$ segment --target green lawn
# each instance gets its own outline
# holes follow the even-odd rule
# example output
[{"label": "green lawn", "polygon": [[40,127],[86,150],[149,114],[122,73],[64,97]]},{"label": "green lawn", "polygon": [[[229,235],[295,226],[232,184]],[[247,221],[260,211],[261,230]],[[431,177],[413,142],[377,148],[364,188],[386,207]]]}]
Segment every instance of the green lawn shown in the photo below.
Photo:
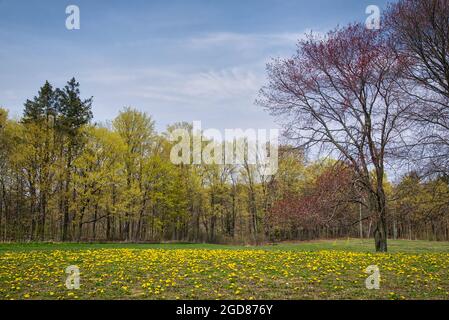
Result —
[{"label": "green lawn", "polygon": [[[260,246],[230,246],[203,244],[83,244],[73,243],[37,244],[0,244],[0,299],[449,299],[449,242],[410,241],[402,240],[389,242],[390,252],[386,254],[373,253],[373,240],[346,240],[305,242]],[[79,267],[81,288],[76,291],[65,288],[66,268],[72,265]],[[375,265],[380,269],[380,290],[367,290],[365,283],[367,277],[366,268]]]},{"label": "green lawn", "polygon": [[[374,240],[370,239],[348,239],[346,240],[329,240],[282,243],[270,245],[256,246],[246,246],[226,245],[204,244],[178,243],[144,244],[122,243],[0,243],[0,252],[7,251],[53,250],[75,250],[98,249],[117,249],[121,248],[126,249],[213,249],[236,250],[277,250],[300,251],[339,250],[358,252],[374,252]],[[449,253],[449,242],[397,240],[388,240],[389,253],[405,252],[403,253],[421,253],[442,252]]]}]

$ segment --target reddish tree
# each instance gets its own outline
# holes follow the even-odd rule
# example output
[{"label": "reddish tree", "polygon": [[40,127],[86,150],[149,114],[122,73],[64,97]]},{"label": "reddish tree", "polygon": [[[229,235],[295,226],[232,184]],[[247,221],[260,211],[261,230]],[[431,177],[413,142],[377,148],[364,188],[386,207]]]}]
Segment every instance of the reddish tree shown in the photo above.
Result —
[{"label": "reddish tree", "polygon": [[269,84],[262,89],[259,103],[266,108],[284,124],[286,136],[292,139],[305,148],[319,147],[328,150],[352,166],[357,174],[358,183],[368,196],[368,206],[373,219],[376,223],[374,231],[376,251],[387,252],[386,197],[383,185],[386,159],[402,140],[405,125],[402,121],[401,115],[408,106],[399,89],[398,81],[403,76],[404,64],[393,51],[383,31],[367,30],[359,23],[328,33],[325,38],[310,37],[306,40],[299,42],[296,55],[286,60],[278,59],[267,66]]},{"label": "reddish tree", "polygon": [[[443,103],[446,108],[449,97],[449,0],[401,0],[391,5],[388,10],[385,19],[385,24],[394,40],[398,52],[411,62],[408,66],[407,72],[407,76],[428,90],[437,95],[432,97],[426,94],[428,101]],[[415,98],[425,98],[417,92]],[[436,101],[438,95],[440,99]],[[415,94],[410,91],[409,94]]]},{"label": "reddish tree", "polygon": [[449,40],[449,0],[400,0],[389,7],[385,19],[385,25],[394,41],[395,47],[398,55],[409,62],[407,68],[406,77],[413,86],[413,91],[408,88],[405,93],[419,103],[408,114],[414,125],[420,131],[413,146],[414,157],[421,167],[423,162],[427,163],[426,169],[427,173],[449,176]]},{"label": "reddish tree", "polygon": [[271,221],[273,225],[283,226],[287,225],[295,229],[305,229],[328,228],[340,224],[350,225],[350,223],[342,222],[348,220],[347,213],[351,204],[359,199],[356,195],[357,193],[354,186],[354,172],[347,166],[340,164],[327,169],[317,177],[316,181],[300,194],[285,194],[282,199],[275,202],[270,213]]}]

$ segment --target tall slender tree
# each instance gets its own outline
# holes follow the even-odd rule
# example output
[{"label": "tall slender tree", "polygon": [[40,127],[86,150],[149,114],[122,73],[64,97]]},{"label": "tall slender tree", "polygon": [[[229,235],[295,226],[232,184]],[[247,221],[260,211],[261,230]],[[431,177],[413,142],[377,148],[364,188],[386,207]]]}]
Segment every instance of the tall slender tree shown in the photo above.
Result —
[{"label": "tall slender tree", "polygon": [[58,113],[56,123],[56,128],[59,133],[57,142],[60,147],[60,155],[61,161],[59,189],[60,195],[60,207],[62,214],[62,233],[61,237],[63,241],[67,241],[70,215],[69,211],[71,194],[71,179],[73,168],[72,163],[82,150],[85,140],[81,129],[92,120],[92,113],[91,109],[93,97],[83,100],[80,96],[79,84],[73,77],[63,89],[56,89],[57,98],[56,109]]}]

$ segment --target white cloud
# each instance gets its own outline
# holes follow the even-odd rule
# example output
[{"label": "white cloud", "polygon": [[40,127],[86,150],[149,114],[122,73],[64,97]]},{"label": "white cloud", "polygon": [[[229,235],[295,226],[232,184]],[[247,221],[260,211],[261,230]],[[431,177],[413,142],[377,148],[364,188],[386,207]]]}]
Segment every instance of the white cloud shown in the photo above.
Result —
[{"label": "white cloud", "polygon": [[96,85],[105,86],[112,88],[121,87],[126,89],[119,91],[111,90],[117,94],[137,97],[150,98],[161,101],[172,102],[179,102],[192,104],[215,103],[226,100],[245,99],[249,101],[254,98],[263,83],[263,77],[257,75],[251,70],[239,67],[225,69],[212,69],[206,72],[192,72],[172,71],[164,69],[153,68],[136,70],[98,70],[93,74],[86,75],[83,79]]},{"label": "white cloud", "polygon": [[223,32],[207,33],[201,36],[188,39],[187,43],[190,47],[200,49],[208,48],[212,46],[223,46],[246,47],[262,47],[285,46],[290,46],[296,44],[298,40],[306,38],[304,37],[312,31],[307,30],[306,31],[297,33],[290,32],[278,33],[256,34],[258,33],[241,33]]},{"label": "white cloud", "polygon": [[221,99],[252,96],[259,88],[262,80],[256,76],[252,71],[239,68],[233,68],[231,69],[211,70],[207,72],[196,73],[188,75],[183,79],[179,79],[178,86],[174,91],[188,97],[198,98]]},{"label": "white cloud", "polygon": [[[33,92],[42,79],[48,79],[56,86],[62,85],[66,79],[73,75],[81,82],[83,96],[94,95],[94,112],[98,120],[112,119],[119,109],[129,105],[147,111],[163,124],[175,121],[197,119],[205,121],[216,127],[271,127],[271,118],[261,109],[253,104],[259,90],[266,82],[265,65],[271,57],[292,55],[297,39],[304,37],[304,33],[252,34],[244,33],[220,32],[203,34],[199,36],[173,40],[167,40],[171,44],[165,44],[160,51],[153,50],[148,61],[138,59],[125,61],[113,56],[96,64],[92,62],[92,57],[82,57],[78,63],[87,67],[77,68],[69,66],[62,76],[53,71],[44,77],[40,70],[38,84],[31,82],[29,92]],[[146,41],[134,48],[134,52],[146,52]],[[0,92],[0,97],[18,106],[6,92]],[[156,60],[164,56],[163,63]],[[24,93],[23,97],[27,97],[30,93]],[[18,102],[23,103],[22,98]]]},{"label": "white cloud", "polygon": [[[264,34],[223,32],[209,33],[177,41],[177,50],[185,53],[184,62],[187,67],[183,69],[183,65],[161,65],[137,69],[118,69],[98,70],[93,74],[86,75],[85,79],[97,85],[115,87],[115,83],[123,89],[116,94],[168,102],[181,103],[199,106],[204,105],[215,105],[224,101],[243,101],[247,104],[252,103],[265,79],[265,65],[271,57],[291,53],[297,41],[304,38],[309,31],[298,33],[289,32]],[[204,57],[203,63],[198,61],[198,57]]]}]

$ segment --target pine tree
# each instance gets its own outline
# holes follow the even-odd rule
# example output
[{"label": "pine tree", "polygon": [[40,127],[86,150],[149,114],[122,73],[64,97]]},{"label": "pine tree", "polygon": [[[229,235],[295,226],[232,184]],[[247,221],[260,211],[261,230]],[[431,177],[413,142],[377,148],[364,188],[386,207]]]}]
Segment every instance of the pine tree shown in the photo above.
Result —
[{"label": "pine tree", "polygon": [[50,83],[47,80],[44,85],[40,89],[37,96],[35,96],[32,101],[28,99],[24,105],[25,106],[24,113],[22,121],[25,123],[38,122],[46,118],[48,119],[51,116],[56,116],[56,105],[55,107],[56,99],[56,93]]},{"label": "pine tree", "polygon": [[82,151],[83,145],[85,140],[82,133],[81,128],[89,123],[92,118],[92,113],[91,108],[93,98],[82,100],[80,94],[79,84],[73,77],[63,89],[56,89],[57,99],[57,110],[58,112],[57,127],[61,137],[60,146],[60,156],[64,159],[61,171],[61,180],[59,184],[60,194],[60,206],[63,216],[62,240],[66,241],[68,236],[70,192],[71,184],[71,171],[74,170],[72,163],[78,154]]},{"label": "pine tree", "polygon": [[61,130],[75,140],[79,130],[84,125],[88,124],[92,118],[92,113],[91,109],[93,97],[83,100],[80,97],[79,81],[78,83],[73,77],[63,89],[56,89],[57,99],[57,108],[60,118],[58,123],[60,131]]}]

